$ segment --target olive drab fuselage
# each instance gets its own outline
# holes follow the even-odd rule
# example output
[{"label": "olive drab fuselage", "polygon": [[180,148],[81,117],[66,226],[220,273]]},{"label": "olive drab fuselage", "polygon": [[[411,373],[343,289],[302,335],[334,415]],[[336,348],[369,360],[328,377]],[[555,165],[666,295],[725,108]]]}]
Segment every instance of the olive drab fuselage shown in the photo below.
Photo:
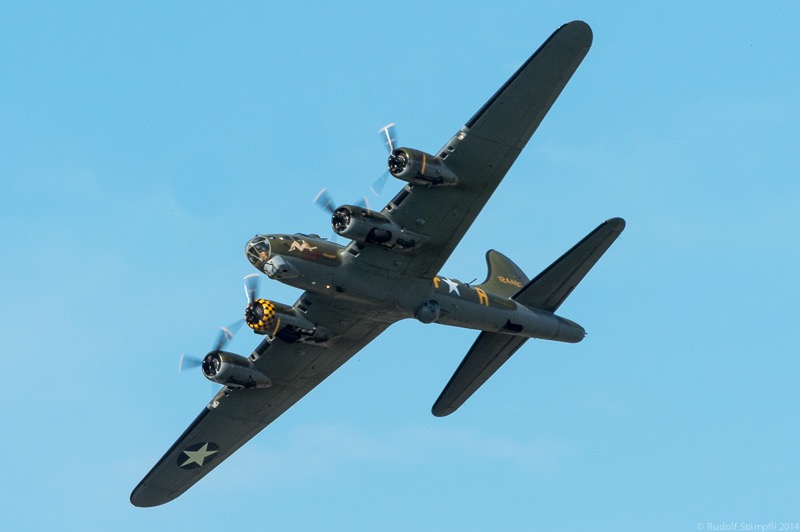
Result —
[{"label": "olive drab fuselage", "polygon": [[[442,276],[427,278],[410,277],[388,271],[364,267],[357,262],[358,248],[354,244],[343,246],[314,235],[258,235],[246,244],[246,255],[253,266],[273,279],[311,293],[335,295],[338,299],[347,300],[369,310],[373,318],[390,323],[407,318],[414,318],[424,323],[437,323],[471,329],[568,342],[580,342],[585,335],[584,329],[574,322],[551,313],[527,307],[509,298]],[[302,303],[298,302],[293,309],[293,315],[303,315]],[[267,332],[255,330],[263,335]]]}]

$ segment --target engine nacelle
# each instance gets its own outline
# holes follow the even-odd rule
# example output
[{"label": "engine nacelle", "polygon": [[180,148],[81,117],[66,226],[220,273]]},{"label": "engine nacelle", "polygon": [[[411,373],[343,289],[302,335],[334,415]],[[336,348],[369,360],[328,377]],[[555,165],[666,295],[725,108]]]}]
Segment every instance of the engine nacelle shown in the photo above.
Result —
[{"label": "engine nacelle", "polygon": [[419,185],[432,186],[449,186],[456,185],[458,180],[455,174],[450,170],[442,159],[414,149],[406,148],[399,148],[392,151],[388,161],[388,169],[393,176],[407,182]]},{"label": "engine nacelle", "polygon": [[344,205],[335,210],[332,216],[332,228],[337,234],[352,240],[380,245],[385,247],[406,250],[414,248],[420,245],[425,238],[420,235],[406,231],[381,214],[364,208],[350,205]]},{"label": "engine nacelle", "polygon": [[245,311],[245,322],[255,333],[274,337],[279,335],[286,327],[290,327],[302,335],[313,335],[317,329],[316,325],[298,313],[295,308],[281,303],[259,298],[248,304]]},{"label": "engine nacelle", "polygon": [[205,356],[201,365],[204,375],[213,382],[234,388],[264,388],[272,386],[271,380],[267,377],[247,358],[233,353],[221,351],[212,351]]}]

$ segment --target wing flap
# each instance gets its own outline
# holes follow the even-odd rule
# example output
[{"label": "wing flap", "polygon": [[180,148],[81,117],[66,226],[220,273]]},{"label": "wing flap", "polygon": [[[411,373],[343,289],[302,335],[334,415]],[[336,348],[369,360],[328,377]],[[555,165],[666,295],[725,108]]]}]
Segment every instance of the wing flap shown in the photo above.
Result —
[{"label": "wing flap", "polygon": [[440,417],[447,416],[455,411],[512,356],[525,342],[527,338],[492,332],[482,332],[478,337],[434,404],[432,410],[433,415]]}]

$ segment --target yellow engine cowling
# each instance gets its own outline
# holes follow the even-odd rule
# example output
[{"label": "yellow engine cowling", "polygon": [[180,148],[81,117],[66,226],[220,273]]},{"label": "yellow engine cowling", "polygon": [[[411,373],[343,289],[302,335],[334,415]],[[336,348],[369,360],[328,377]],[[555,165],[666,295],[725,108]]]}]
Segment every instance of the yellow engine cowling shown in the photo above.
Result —
[{"label": "yellow engine cowling", "polygon": [[316,330],[316,325],[297,313],[296,309],[290,306],[260,298],[249,303],[245,312],[245,322],[255,333],[274,337],[287,326],[296,328],[310,334]]}]

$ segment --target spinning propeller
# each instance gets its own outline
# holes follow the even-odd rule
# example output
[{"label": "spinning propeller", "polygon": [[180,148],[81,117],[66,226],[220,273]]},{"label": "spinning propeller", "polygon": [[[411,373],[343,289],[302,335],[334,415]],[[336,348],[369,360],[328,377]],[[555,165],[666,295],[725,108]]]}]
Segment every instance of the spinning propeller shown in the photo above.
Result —
[{"label": "spinning propeller", "polygon": [[256,295],[257,295],[259,281],[260,277],[259,274],[254,273],[248,275],[244,277],[244,284],[246,296],[248,301],[248,306],[252,303],[257,299]]},{"label": "spinning propeller", "polygon": [[[379,135],[383,136],[383,141],[389,153],[389,168],[392,168],[393,160],[397,157],[393,154],[397,142],[395,125],[394,123],[390,123],[379,130]],[[371,187],[372,192],[377,196],[381,193],[390,175],[389,170],[388,170],[375,181]]]},{"label": "spinning propeller", "polygon": [[[236,333],[242,325],[249,320],[252,310],[256,305],[259,278],[259,274],[255,274],[245,275],[244,282],[245,293],[248,301],[248,305],[245,312],[245,318],[239,320],[227,327],[222,326],[213,347],[210,352],[221,351],[230,343]],[[184,354],[181,355],[179,363],[179,372],[192,368],[201,366],[205,360]]]},{"label": "spinning propeller", "polygon": [[[322,188],[314,198],[313,203],[332,214],[340,204],[336,203],[326,188]],[[352,204],[370,210],[369,202],[367,196],[363,196]]]},{"label": "spinning propeller", "polygon": [[[396,131],[394,122],[385,126],[378,131],[390,155],[389,162],[390,166],[396,157],[393,153],[396,143]],[[312,202],[332,215],[340,204],[336,203],[326,188],[322,188]],[[390,175],[388,170],[369,187],[375,197],[379,197]],[[366,209],[371,210],[367,196],[363,196],[352,204]]]}]

